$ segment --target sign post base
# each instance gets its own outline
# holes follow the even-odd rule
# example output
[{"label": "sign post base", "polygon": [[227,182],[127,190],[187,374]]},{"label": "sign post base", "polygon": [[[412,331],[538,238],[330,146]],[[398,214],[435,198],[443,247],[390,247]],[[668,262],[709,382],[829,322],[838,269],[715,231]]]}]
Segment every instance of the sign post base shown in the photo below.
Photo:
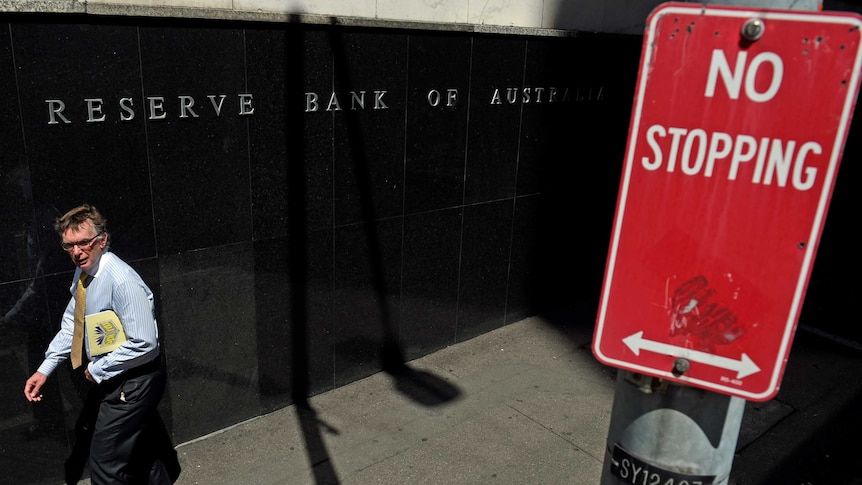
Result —
[{"label": "sign post base", "polygon": [[728,483],[745,404],[744,399],[621,370],[618,374],[601,485],[627,484],[694,485],[723,485]]}]

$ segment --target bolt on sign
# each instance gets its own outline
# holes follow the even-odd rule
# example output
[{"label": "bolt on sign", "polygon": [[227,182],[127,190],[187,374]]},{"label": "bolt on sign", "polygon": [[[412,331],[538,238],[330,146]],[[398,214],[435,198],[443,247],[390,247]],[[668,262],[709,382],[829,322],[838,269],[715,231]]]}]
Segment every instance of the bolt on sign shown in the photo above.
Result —
[{"label": "bolt on sign", "polygon": [[859,87],[861,16],[852,14],[668,3],[657,7],[648,18],[613,230],[593,342],[594,356],[607,365],[756,401],[768,400],[777,393],[802,305]]}]

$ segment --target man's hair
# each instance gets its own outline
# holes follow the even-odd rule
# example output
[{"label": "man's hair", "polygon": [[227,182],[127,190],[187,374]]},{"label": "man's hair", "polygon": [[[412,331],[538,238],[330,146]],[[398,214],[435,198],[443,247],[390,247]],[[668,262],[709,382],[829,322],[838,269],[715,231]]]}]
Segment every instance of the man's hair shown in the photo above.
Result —
[{"label": "man's hair", "polygon": [[62,236],[65,231],[69,229],[76,230],[85,222],[89,220],[93,224],[96,236],[106,232],[107,221],[95,207],[85,203],[84,204],[72,209],[62,216],[56,219],[54,227],[58,234]]}]

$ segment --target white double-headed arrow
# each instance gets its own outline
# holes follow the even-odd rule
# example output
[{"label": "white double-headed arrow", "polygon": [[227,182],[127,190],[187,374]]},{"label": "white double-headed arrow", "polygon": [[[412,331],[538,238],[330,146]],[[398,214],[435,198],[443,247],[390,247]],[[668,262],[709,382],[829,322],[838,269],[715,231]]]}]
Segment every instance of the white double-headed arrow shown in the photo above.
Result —
[{"label": "white double-headed arrow", "polygon": [[703,352],[649,340],[643,338],[643,330],[623,339],[624,343],[638,356],[641,349],[653,352],[686,359],[737,372],[737,378],[741,379],[762,370],[743,352],[741,358],[736,360]]}]

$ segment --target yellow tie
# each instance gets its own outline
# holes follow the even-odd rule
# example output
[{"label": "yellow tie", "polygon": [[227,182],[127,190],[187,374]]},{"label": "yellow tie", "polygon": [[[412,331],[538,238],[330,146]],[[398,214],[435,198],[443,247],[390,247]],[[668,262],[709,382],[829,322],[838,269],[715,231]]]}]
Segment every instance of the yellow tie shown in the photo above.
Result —
[{"label": "yellow tie", "polygon": [[74,328],[71,352],[72,369],[77,369],[82,363],[83,340],[84,328],[84,320],[86,300],[86,289],[84,286],[84,282],[87,277],[86,273],[82,271],[79,279],[77,285],[75,300]]}]

